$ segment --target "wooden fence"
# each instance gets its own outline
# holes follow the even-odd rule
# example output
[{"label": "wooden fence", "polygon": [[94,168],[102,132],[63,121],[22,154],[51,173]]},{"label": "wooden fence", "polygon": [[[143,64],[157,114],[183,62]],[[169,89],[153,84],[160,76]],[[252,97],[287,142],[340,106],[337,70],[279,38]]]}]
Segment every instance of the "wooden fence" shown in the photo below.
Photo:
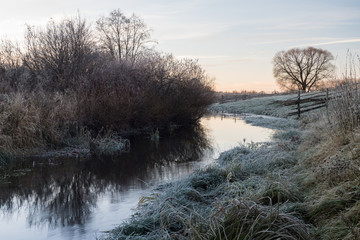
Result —
[{"label": "wooden fence", "polygon": [[308,112],[317,109],[325,107],[327,108],[328,106],[328,101],[333,97],[333,93],[328,90],[330,89],[326,89],[326,91],[309,93],[302,93],[299,89],[297,97],[291,98],[287,100],[282,102],[283,105],[288,106],[292,106],[291,109],[290,113],[287,115],[291,116],[298,115],[296,116],[300,117],[302,113]]}]

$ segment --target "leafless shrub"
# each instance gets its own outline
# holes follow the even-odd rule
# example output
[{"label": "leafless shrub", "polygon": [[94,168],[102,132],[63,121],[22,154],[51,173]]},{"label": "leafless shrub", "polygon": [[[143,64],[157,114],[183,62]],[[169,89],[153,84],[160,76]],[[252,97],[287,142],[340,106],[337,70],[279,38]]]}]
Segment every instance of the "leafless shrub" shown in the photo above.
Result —
[{"label": "leafless shrub", "polygon": [[27,73],[25,69],[22,64],[22,54],[19,43],[10,40],[5,38],[0,40],[0,91],[4,93],[5,92],[15,91],[21,88],[24,83],[24,79]]},{"label": "leafless shrub", "polygon": [[89,25],[79,15],[76,19],[65,19],[58,23],[53,20],[49,21],[45,29],[27,26],[25,41],[24,65],[30,70],[33,76],[32,83],[37,85],[39,81],[46,88],[52,90],[59,90],[63,91],[74,86],[78,77],[90,73],[94,62],[94,44]]},{"label": "leafless shrub", "polygon": [[139,81],[139,79],[134,79],[132,74],[137,72],[132,71],[124,65],[113,62],[96,69],[93,74],[86,78],[80,79],[79,86],[77,89],[77,112],[79,121],[84,125],[89,126],[90,128],[99,130],[103,127],[117,126],[117,128],[123,128],[129,122],[134,111],[135,102],[140,100],[142,94],[136,86],[134,81]]},{"label": "leafless shrub", "polygon": [[143,60],[135,64],[113,61],[99,67],[89,78],[85,78],[81,81],[77,93],[79,104],[78,108],[79,118],[85,124],[95,129],[99,129],[104,126],[119,128],[125,127],[138,128],[148,127],[167,128],[170,122],[178,124],[187,124],[198,120],[202,115],[207,107],[214,100],[213,95],[211,82],[196,61],[188,60],[180,61],[175,59],[170,55],[163,56],[155,54],[150,57]]},{"label": "leafless shrub", "polygon": [[1,101],[1,138],[9,142],[9,146],[18,148],[63,143],[65,137],[77,135],[78,129],[87,128],[94,131],[93,136],[103,128],[120,131],[130,128],[149,132],[152,128],[167,129],[172,124],[181,125],[196,122],[203,114],[207,105],[213,102],[212,83],[198,63],[192,60],[177,60],[171,55],[162,55],[149,47],[148,43],[153,42],[150,37],[150,31],[142,20],[136,16],[127,17],[118,10],[111,12],[110,17],[102,17],[97,23],[98,39],[91,30],[91,26],[79,16],[57,22],[50,20],[45,28],[27,26],[24,47],[4,39],[0,44],[0,97],[10,101]]}]

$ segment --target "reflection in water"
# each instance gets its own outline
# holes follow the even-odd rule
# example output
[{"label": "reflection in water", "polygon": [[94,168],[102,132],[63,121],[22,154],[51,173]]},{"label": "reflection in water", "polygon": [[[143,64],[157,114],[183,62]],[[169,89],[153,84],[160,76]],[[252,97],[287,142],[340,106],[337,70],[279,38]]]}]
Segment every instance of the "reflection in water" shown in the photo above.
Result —
[{"label": "reflection in water", "polygon": [[243,120],[228,116],[224,118],[210,116],[204,117],[201,121],[206,130],[200,126],[190,130],[182,131],[175,136],[167,138],[161,138],[158,144],[152,142],[148,139],[138,138],[131,139],[131,151],[115,158],[91,159],[35,159],[18,163],[13,169],[19,169],[16,173],[6,179],[7,183],[0,184],[0,239],[57,239],[95,239],[95,234],[114,227],[130,216],[131,212],[142,195],[148,195],[152,186],[164,182],[188,175],[196,169],[212,161],[220,152],[235,146],[245,138],[247,142],[254,141],[268,141],[272,131],[267,129],[256,127],[246,124]]},{"label": "reflection in water", "polygon": [[270,141],[272,135],[274,131],[270,129],[265,128],[251,125],[246,123],[242,118],[237,115],[224,114],[220,116],[213,116],[203,117],[202,122],[206,129],[208,136],[212,142],[212,147],[214,151],[214,158],[217,158],[221,152],[225,151],[240,144],[246,143],[257,142],[263,142]]},{"label": "reflection in water", "polygon": [[[210,149],[210,145],[202,128],[198,126],[192,130],[184,131],[179,135],[165,139],[161,139],[158,145],[146,139],[132,139],[132,151],[115,158],[82,160],[76,159],[51,160],[51,164],[43,160],[37,160],[21,163],[22,168],[33,168],[31,174],[18,177],[10,177],[8,185],[0,185],[1,193],[0,197],[1,211],[5,214],[10,214],[18,209],[23,207],[28,210],[27,220],[30,227],[40,227],[45,224],[52,228],[84,224],[89,218],[97,203],[98,196],[104,193],[126,192],[130,188],[146,189],[152,180],[159,181],[173,178],[171,170],[176,163],[201,159],[205,149]],[[160,170],[166,165],[171,171],[164,172]]]}]

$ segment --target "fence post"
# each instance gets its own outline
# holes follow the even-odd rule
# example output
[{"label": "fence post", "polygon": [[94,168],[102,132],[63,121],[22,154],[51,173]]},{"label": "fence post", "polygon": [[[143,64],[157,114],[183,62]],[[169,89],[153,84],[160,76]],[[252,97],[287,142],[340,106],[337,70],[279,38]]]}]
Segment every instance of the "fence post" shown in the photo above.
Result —
[{"label": "fence post", "polygon": [[329,98],[328,100],[329,94],[329,90],[330,89],[326,88],[326,109],[328,109],[328,102]]},{"label": "fence post", "polygon": [[328,106],[329,96],[329,90],[330,89],[326,88],[326,111],[327,119],[330,126],[331,124],[331,123],[330,119]]},{"label": "fence post", "polygon": [[300,118],[301,109],[300,108],[300,90],[299,88],[298,93],[297,105],[298,111],[298,118]]}]

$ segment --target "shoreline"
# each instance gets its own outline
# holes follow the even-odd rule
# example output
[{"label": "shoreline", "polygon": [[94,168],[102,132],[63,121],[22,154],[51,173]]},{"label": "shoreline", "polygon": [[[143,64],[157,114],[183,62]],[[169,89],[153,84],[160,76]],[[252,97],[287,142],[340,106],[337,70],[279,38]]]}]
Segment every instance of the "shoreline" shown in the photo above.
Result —
[{"label": "shoreline", "polygon": [[[115,156],[116,154],[120,154],[129,150],[129,146],[124,147],[120,146],[123,141],[129,141],[129,139],[136,138],[152,139],[152,134],[153,136],[155,127],[148,127],[141,129],[130,129],[118,132],[112,132],[108,133],[104,136],[94,138],[88,133],[81,135],[83,136],[70,138],[65,140],[66,144],[62,142],[62,146],[58,146],[48,147],[50,146],[28,148],[24,149],[15,149],[10,152],[0,152],[0,157],[3,157],[5,163],[2,167],[0,161],[0,171],[4,170],[9,163],[10,162],[26,159],[64,158],[68,157],[73,158],[86,158],[99,157],[103,152],[105,157],[111,156]],[[175,136],[177,131],[186,130],[195,127],[198,123],[187,125],[171,125],[171,129],[166,127],[161,128],[161,135],[165,132],[165,136],[169,136],[175,132]],[[91,143],[95,142],[101,144],[103,149],[97,149],[93,153],[93,147]],[[104,143],[110,143],[111,147],[107,148]]]},{"label": "shoreline", "polygon": [[[273,137],[273,141],[265,145],[255,144],[243,144],[221,154],[216,164],[196,172],[185,179],[158,186],[150,196],[143,197],[139,202],[140,207],[133,217],[102,237],[102,239],[197,239],[201,240],[210,239],[322,239],[326,240],[339,239],[349,240],[360,239],[360,183],[358,177],[360,173],[360,128],[350,120],[354,116],[351,110],[352,105],[347,105],[339,99],[331,100],[328,111],[319,109],[303,114],[300,119],[277,117],[288,115],[290,106],[279,106],[279,102],[285,101],[290,96],[275,96],[213,105],[209,108],[215,112],[263,114],[271,116],[254,118],[250,115],[244,120],[254,125],[270,127],[277,130]],[[346,128],[346,123],[352,124],[350,129]],[[344,111],[339,112],[339,106]]]},{"label": "shoreline", "polygon": [[[224,219],[233,213],[232,208],[263,208],[264,212],[255,213],[259,217],[268,210],[274,210],[276,218],[285,214],[287,221],[296,227],[292,230],[296,232],[301,239],[310,239],[307,225],[300,219],[283,210],[285,206],[290,208],[297,200],[303,197],[298,193],[291,192],[288,187],[289,181],[283,177],[274,181],[268,181],[282,175],[289,179],[297,162],[287,159],[293,157],[295,150],[294,144],[299,138],[300,132],[294,129],[296,121],[281,118],[257,116],[247,114],[244,120],[252,123],[256,126],[261,126],[277,130],[273,137],[273,141],[263,144],[243,144],[222,153],[216,163],[194,173],[185,179],[161,185],[156,188],[151,196],[146,196],[139,200],[139,208],[129,220],[113,230],[106,236],[102,236],[108,239],[157,239],[168,235],[165,239],[170,238],[188,239],[194,238],[203,239],[216,238],[216,232],[213,228],[220,228]],[[215,224],[207,221],[214,218],[220,220]],[[213,212],[221,211],[225,214],[220,217]],[[275,211],[275,206],[281,202],[282,207]],[[279,157],[279,150],[287,155]],[[276,225],[266,227],[275,228],[280,227]],[[292,170],[287,172],[283,169],[288,168]],[[247,189],[252,185],[252,190]],[[278,196],[273,196],[275,191]]]}]

